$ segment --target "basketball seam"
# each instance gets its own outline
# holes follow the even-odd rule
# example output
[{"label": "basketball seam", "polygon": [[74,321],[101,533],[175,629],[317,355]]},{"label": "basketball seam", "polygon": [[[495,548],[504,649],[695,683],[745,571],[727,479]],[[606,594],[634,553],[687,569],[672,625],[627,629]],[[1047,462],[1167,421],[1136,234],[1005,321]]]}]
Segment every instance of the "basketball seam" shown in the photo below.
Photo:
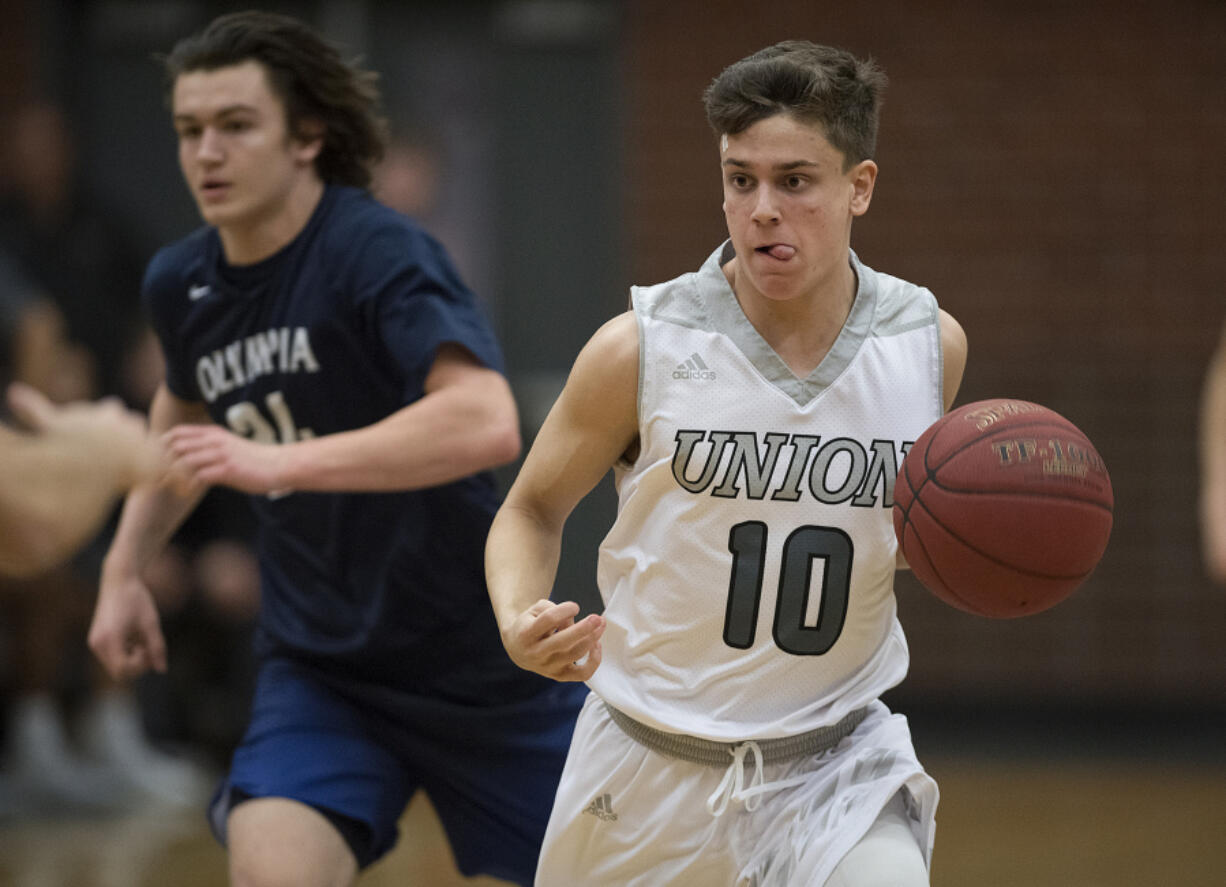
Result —
[{"label": "basketball seam", "polygon": [[[922,501],[915,500],[931,519],[933,524],[938,526],[964,546],[990,562],[1018,573],[1038,578],[1060,581],[1084,580],[1096,568],[1097,564],[1089,570],[1076,574],[1053,574],[1040,572],[1013,564],[982,550],[964,539],[932,512],[929,508],[925,507]],[[924,549],[926,556],[928,551],[918,530],[912,521],[912,526],[916,538]],[[933,567],[934,572],[938,571],[929,556],[928,561]]]},{"label": "basketball seam", "polygon": [[[917,543],[922,550],[926,561],[936,578],[940,582],[943,593],[964,605],[967,612],[976,613],[977,609],[968,601],[950,587],[949,583],[944,579],[933,560],[923,539],[915,525],[912,523],[912,531]],[[904,524],[904,534],[906,528]]]},{"label": "basketball seam", "polygon": [[1005,497],[1016,499],[1026,498],[1039,499],[1053,499],[1087,505],[1113,514],[1114,507],[1098,500],[1054,493],[1046,493],[1039,491],[979,490],[955,487],[944,484],[934,477],[928,479],[937,488],[943,491],[964,496],[982,496]]},{"label": "basketball seam", "polygon": [[[902,531],[899,545],[905,549],[904,542],[908,526],[910,526],[912,535],[921,549],[925,561],[946,595],[963,605],[963,609],[969,613],[977,612],[976,608],[962,596],[952,589],[939,570],[926,545],[917,525],[910,518],[910,509],[918,504],[922,507],[919,491],[930,478],[924,476],[917,488],[907,472],[903,471],[904,480],[911,493],[911,500],[902,510]],[[932,514],[928,509],[924,508],[927,513]],[[940,524],[933,515],[933,520]],[[913,571],[915,566],[909,564]]]}]

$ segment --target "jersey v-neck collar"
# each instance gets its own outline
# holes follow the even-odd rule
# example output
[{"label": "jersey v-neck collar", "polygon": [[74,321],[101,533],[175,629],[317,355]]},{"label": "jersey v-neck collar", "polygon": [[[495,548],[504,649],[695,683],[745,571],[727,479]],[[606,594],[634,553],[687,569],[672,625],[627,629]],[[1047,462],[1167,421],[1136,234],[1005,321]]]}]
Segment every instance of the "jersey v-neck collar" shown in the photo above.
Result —
[{"label": "jersey v-neck collar", "polygon": [[827,354],[807,377],[797,377],[786,363],[760,334],[746,316],[723,271],[723,266],[735,256],[730,239],[716,249],[697,272],[697,283],[711,329],[728,337],[764,378],[802,407],[826,390],[848,366],[869,334],[876,303],[876,292],[865,269],[854,252],[850,252],[850,261],[857,280],[857,292],[847,319]]}]

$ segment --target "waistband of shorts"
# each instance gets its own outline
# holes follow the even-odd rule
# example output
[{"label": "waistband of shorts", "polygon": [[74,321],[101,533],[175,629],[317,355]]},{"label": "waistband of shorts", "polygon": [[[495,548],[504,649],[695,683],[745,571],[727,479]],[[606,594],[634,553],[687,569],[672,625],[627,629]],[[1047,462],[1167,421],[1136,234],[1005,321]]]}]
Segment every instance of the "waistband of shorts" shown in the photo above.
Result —
[{"label": "waistband of shorts", "polygon": [[[661,731],[640,722],[610,705],[604,704],[611,718],[631,739],[659,753],[693,763],[712,766],[726,766],[741,742],[723,742]],[[756,740],[762,762],[766,764],[821,753],[832,748],[854,731],[867,715],[867,708],[862,708],[851,712],[836,723],[794,736]]]}]

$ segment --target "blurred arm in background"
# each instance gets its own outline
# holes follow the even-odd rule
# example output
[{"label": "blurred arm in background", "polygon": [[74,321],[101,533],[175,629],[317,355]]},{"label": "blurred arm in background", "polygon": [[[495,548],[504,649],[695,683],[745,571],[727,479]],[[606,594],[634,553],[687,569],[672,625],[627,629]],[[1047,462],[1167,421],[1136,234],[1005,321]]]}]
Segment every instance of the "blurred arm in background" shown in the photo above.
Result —
[{"label": "blurred arm in background", "polygon": [[9,405],[14,415],[35,433],[25,434],[0,425],[0,573],[18,576],[40,573],[70,557],[95,534],[111,512],[119,495],[135,484],[156,477],[163,467],[160,446],[148,436],[144,418],[113,400],[56,405],[32,387],[17,382],[9,388]]},{"label": "blurred arm in background", "polygon": [[1209,365],[1202,396],[1200,423],[1201,496],[1200,511],[1203,548],[1207,572],[1218,584],[1226,584],[1226,325],[1222,337]]}]

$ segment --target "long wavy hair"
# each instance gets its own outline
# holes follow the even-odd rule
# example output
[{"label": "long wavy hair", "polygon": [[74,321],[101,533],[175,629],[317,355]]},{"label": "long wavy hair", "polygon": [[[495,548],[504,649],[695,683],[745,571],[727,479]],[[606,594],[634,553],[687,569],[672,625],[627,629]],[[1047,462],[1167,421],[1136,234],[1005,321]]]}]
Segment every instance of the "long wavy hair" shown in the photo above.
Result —
[{"label": "long wavy hair", "polygon": [[315,136],[314,126],[323,124],[323,146],[315,161],[316,171],[324,182],[369,188],[373,166],[382,158],[387,138],[387,123],[381,114],[377,75],[344,60],[337,49],[296,18],[260,11],[248,11],[219,16],[201,31],[178,42],[169,54],[161,57],[169,97],[179,76],[193,71],[218,69],[253,60],[264,66],[271,87],[285,107],[289,131],[305,141]]}]

